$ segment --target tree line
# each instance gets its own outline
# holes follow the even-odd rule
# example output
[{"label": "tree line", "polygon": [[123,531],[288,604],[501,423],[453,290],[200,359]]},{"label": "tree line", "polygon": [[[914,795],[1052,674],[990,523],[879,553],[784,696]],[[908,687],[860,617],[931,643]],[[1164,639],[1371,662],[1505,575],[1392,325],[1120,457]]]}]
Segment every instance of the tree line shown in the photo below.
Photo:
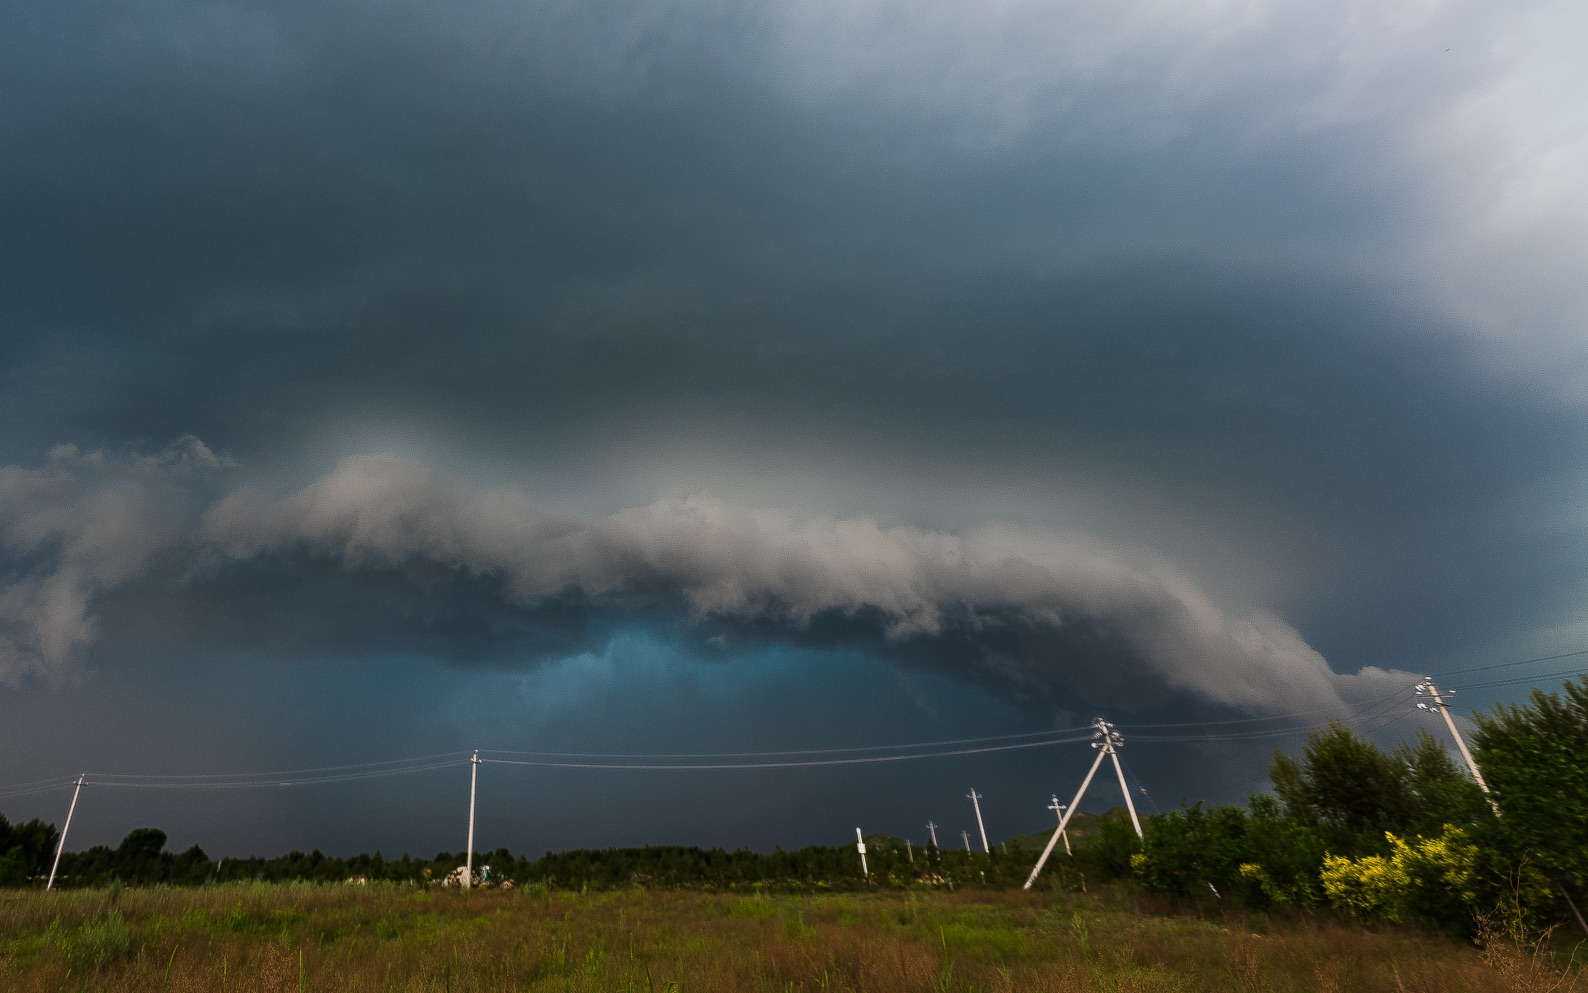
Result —
[{"label": "tree line", "polygon": [[[1091,882],[1126,881],[1173,900],[1270,910],[1332,907],[1367,921],[1417,922],[1459,929],[1471,926],[1475,915],[1503,904],[1539,923],[1578,921],[1588,872],[1588,679],[1580,677],[1556,692],[1534,691],[1527,702],[1475,715],[1474,753],[1493,793],[1486,796],[1438,740],[1425,733],[1388,751],[1337,723],[1313,733],[1297,754],[1276,750],[1269,767],[1271,790],[1238,805],[1194,804],[1145,818],[1141,840],[1121,811],[1073,821],[1075,851],[1050,860],[1043,886],[1081,889]],[[868,879],[852,844],[763,852],[671,846],[564,851],[531,858],[502,849],[474,856],[487,884],[583,889],[635,886],[803,890],[915,885],[1010,887],[1023,883],[1034,859],[1036,838],[1016,839],[985,854],[918,846],[883,834],[868,837]],[[96,886],[110,883],[192,885],[239,880],[440,884],[465,861],[464,853],[441,852],[430,858],[292,852],[276,858],[210,859],[196,846],[178,854],[166,851],[164,832],[140,827],[114,848],[100,846],[62,856],[57,886]],[[47,874],[58,836],[54,826],[37,820],[13,826],[0,815],[0,886],[38,885]]]}]

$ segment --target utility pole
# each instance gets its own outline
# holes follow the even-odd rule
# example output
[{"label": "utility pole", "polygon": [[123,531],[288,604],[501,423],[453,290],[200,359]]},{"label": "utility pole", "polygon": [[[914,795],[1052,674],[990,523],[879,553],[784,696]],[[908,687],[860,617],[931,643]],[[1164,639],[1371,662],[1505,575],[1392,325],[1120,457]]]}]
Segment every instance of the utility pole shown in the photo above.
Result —
[{"label": "utility pole", "polygon": [[929,820],[926,826],[928,826],[932,849],[938,848],[938,840],[935,832],[937,825]]},{"label": "utility pole", "polygon": [[73,795],[68,814],[62,829],[49,878],[47,882],[46,891],[52,889],[72,818],[85,778],[85,774],[81,774],[76,781]]},{"label": "utility pole", "polygon": [[1123,739],[1110,723],[1100,717],[1094,722],[1095,732],[1092,747],[1099,752],[1069,807],[1060,816],[1059,825],[1039,858],[1023,888],[1029,890],[1034,883],[1077,809],[1105,757],[1112,757],[1119,776],[1126,803],[1139,837],[1141,830],[1114,748],[1123,743]]},{"label": "utility pole", "polygon": [[968,836],[968,831],[962,830],[962,837],[967,854],[971,854],[972,852]]},{"label": "utility pole", "polygon": [[[1475,761],[1449,712],[1449,706],[1435,684],[1432,677],[1426,677],[1424,681],[1416,685],[1417,696],[1426,695],[1432,699],[1432,703],[1417,702],[1417,708],[1426,711],[1438,711],[1443,718],[1451,735],[1473,778],[1482,791],[1487,795],[1491,793]],[[1490,802],[1493,807],[1495,803],[1491,798]],[[1494,812],[1499,813],[1497,805]]]},{"label": "utility pole", "polygon": [[975,812],[981,839],[984,849],[984,853],[990,854],[990,850],[981,813],[979,807],[979,800],[981,797],[974,789],[967,795],[972,801]]},{"label": "utility pole", "polygon": [[1064,816],[1065,806],[1059,802],[1057,795],[1053,794],[1048,808],[1055,811],[1061,826],[1060,833],[1065,845],[1067,854],[1073,856],[1073,852],[1066,833],[1062,829],[1065,820]]},{"label": "utility pole", "polygon": [[1116,770],[1124,799],[1138,838],[1143,838],[1143,832],[1116,749],[1123,745],[1123,737],[1107,722],[1099,719],[1098,725],[1105,734],[1103,750],[1109,755]]},{"label": "utility pole", "polygon": [[856,826],[857,845],[857,849],[860,859],[864,876],[869,886],[870,878],[866,857],[867,851],[860,828]]},{"label": "utility pole", "polygon": [[471,758],[471,778],[467,852],[466,857],[465,875],[461,885],[465,892],[472,887],[472,868],[474,848],[475,828],[475,813],[478,765],[482,764],[476,749]]},{"label": "utility pole", "polygon": [[[1426,678],[1415,686],[1418,696],[1428,695],[1433,703],[1417,702],[1418,709],[1426,711],[1437,710],[1443,718],[1474,780],[1483,792],[1496,817],[1501,817],[1501,811],[1455,723],[1449,712],[1449,707],[1431,676]],[[1564,886],[1559,880],[1554,880],[1558,890],[1573,913],[1583,931],[1588,934],[1588,923]],[[1452,691],[1448,695],[1456,695]]]},{"label": "utility pole", "polygon": [[912,866],[914,864],[913,859],[913,845],[909,838],[906,839],[907,847],[907,856],[910,863]]}]

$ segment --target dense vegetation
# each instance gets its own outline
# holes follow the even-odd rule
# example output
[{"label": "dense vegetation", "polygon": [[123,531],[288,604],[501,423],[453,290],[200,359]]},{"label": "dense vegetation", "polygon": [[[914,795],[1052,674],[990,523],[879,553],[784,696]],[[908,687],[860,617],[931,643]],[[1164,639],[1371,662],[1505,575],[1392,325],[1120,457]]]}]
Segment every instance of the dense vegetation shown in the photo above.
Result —
[{"label": "dense vegetation", "polygon": [[1400,929],[1365,929],[1327,920],[1288,920],[1248,914],[1176,915],[1135,887],[1091,887],[1089,893],[895,890],[799,895],[628,889],[582,892],[528,886],[471,892],[388,885],[336,886],[255,883],[200,887],[0,892],[0,987],[9,993],[225,991],[229,993],[419,993],[640,991],[644,993],[1015,993],[1078,993],[1097,990],[1172,993],[1482,993],[1574,988],[1549,959],[1500,935],[1476,945]]},{"label": "dense vegetation", "polygon": [[[1106,815],[1075,824],[1076,853],[1051,862],[1044,889],[1073,891],[1111,881],[1128,881],[1151,894],[1180,902],[1261,911],[1330,907],[1368,921],[1406,921],[1470,932],[1481,915],[1503,905],[1534,927],[1576,921],[1573,899],[1588,877],[1588,678],[1567,685],[1562,693],[1535,692],[1527,704],[1480,715],[1474,745],[1501,816],[1437,740],[1427,735],[1387,752],[1336,724],[1314,734],[1297,755],[1276,752],[1270,768],[1273,790],[1239,806],[1194,806],[1148,818],[1140,841],[1122,816]],[[476,854],[476,866],[490,866],[490,882],[557,890],[651,887],[806,892],[881,887],[1012,888],[1025,880],[1038,839],[1015,839],[988,855],[910,847],[895,838],[868,838],[871,880],[863,879],[854,847],[813,846],[791,852],[722,851],[675,846],[551,853],[534,860],[503,850]],[[284,857],[210,860],[196,847],[177,855],[164,850],[165,834],[148,828],[134,831],[115,849],[102,846],[63,856],[58,884],[70,888],[120,883],[189,885],[249,881],[440,883],[464,861],[462,853],[440,853],[430,859],[290,853]],[[13,827],[0,818],[0,885],[35,885],[47,871],[57,834],[38,820]]]}]

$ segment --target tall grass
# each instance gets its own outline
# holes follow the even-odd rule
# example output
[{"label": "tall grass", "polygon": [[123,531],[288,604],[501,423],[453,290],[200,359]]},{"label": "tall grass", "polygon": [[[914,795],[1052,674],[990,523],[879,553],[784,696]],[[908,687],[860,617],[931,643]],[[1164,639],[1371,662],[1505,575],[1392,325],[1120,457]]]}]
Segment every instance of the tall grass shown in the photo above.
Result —
[{"label": "tall grass", "polygon": [[0,893],[0,989],[22,993],[69,990],[272,991],[615,991],[651,993],[789,991],[1216,991],[1222,993],[1281,991],[1510,991],[1506,970],[1494,968],[1478,948],[1435,936],[1370,931],[1319,921],[1210,920],[1145,913],[1125,902],[1092,896],[1009,893],[889,893],[815,896],[721,895],[675,892],[431,891],[395,886],[230,885],[199,889]]}]

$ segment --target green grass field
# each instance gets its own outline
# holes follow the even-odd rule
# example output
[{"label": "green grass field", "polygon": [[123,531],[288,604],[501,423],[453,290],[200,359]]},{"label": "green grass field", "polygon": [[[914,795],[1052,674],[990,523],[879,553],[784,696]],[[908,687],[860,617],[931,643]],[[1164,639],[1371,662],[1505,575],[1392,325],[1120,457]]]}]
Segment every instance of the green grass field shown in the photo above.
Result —
[{"label": "green grass field", "polygon": [[197,889],[0,891],[0,988],[10,991],[510,991],[1083,991],[1491,991],[1572,989],[1572,982],[1524,948],[1494,946],[1487,951],[1455,939],[1400,931],[1373,932],[1324,920],[1209,919],[1157,913],[1126,895],[1069,895],[986,892],[772,896],[629,890],[593,893],[479,890],[471,894],[393,886],[231,885]]}]

